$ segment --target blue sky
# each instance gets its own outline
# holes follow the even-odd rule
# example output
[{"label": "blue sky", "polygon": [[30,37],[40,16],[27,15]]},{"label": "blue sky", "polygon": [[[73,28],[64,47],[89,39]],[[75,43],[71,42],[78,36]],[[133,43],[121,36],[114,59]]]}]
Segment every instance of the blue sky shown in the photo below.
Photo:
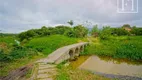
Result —
[{"label": "blue sky", "polygon": [[[122,25],[127,23],[128,24],[135,25],[141,27],[142,25],[142,0],[139,0],[138,13],[118,13],[117,10],[117,0],[0,0],[0,28],[1,32],[14,33],[22,32],[23,31],[34,28],[39,28],[42,26],[52,26],[64,24],[67,25],[67,21],[72,20],[74,20],[74,23],[77,24],[83,24],[81,23],[88,25],[88,27],[92,27],[90,26],[93,25],[98,24],[100,28],[101,27],[104,25],[109,25],[114,27],[118,27]],[[87,21],[90,23],[85,23]]]}]

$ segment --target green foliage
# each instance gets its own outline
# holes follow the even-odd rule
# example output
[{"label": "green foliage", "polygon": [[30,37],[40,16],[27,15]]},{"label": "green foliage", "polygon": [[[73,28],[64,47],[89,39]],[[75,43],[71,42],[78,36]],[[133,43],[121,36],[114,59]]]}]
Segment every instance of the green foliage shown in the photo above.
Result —
[{"label": "green foliage", "polygon": [[135,25],[133,28],[132,26],[132,30],[131,33],[135,35],[142,35],[142,28],[137,28]]},{"label": "green foliage", "polygon": [[0,61],[12,61],[26,57],[28,57],[32,56],[37,55],[37,52],[34,50],[26,48],[20,47],[16,47],[18,48],[14,48],[9,54],[2,53],[1,51],[0,56]]},{"label": "green foliage", "polygon": [[0,37],[0,42],[4,42],[10,44],[14,43],[15,41],[14,40],[18,38],[11,36],[7,36],[5,37]]},{"label": "green foliage", "polygon": [[40,29],[32,29],[25,32],[20,33],[18,36],[20,39],[20,41],[23,41],[25,39],[29,40],[35,37],[43,36],[47,36],[52,34],[56,34],[54,33],[56,32],[54,28],[50,27],[48,28],[44,26]]},{"label": "green foliage", "polygon": [[122,28],[113,28],[111,29],[112,35],[122,36],[125,35],[130,35],[130,33],[124,29]]},{"label": "green foliage", "polygon": [[133,60],[142,60],[142,45],[141,47],[142,43],[142,36],[125,36],[113,37],[111,36],[109,40],[99,40],[96,42],[95,40],[94,44],[91,45],[86,48],[85,47],[85,52],[82,53],[82,55],[94,54],[102,56],[110,56],[114,58],[123,58]]},{"label": "green foliage", "polygon": [[61,35],[65,34],[66,31],[70,31],[71,29],[71,27],[65,26],[61,25],[63,26],[56,26],[55,29],[56,34],[60,34]]},{"label": "green foliage", "polygon": [[104,26],[100,33],[100,37],[102,40],[106,40],[110,38],[109,37],[111,36],[111,30],[110,26]]},{"label": "green foliage", "polygon": [[99,33],[98,25],[94,25],[90,33],[92,34],[95,33]]},{"label": "green foliage", "polygon": [[128,24],[125,24],[121,27],[124,28],[130,28],[132,27]]},{"label": "green foliage", "polygon": [[77,39],[75,38],[71,38],[61,35],[50,35],[52,36],[37,38],[35,38],[29,41],[26,45],[26,46],[37,50],[46,54],[48,54],[57,49],[58,48],[59,48],[66,45],[72,44],[77,42]]},{"label": "green foliage", "polygon": [[137,48],[136,45],[129,43],[125,44],[119,45],[121,46],[116,49],[116,54],[113,56],[116,58],[122,58],[126,59],[127,58],[131,60],[131,59],[136,60],[142,60],[142,52],[141,54],[142,50]]},{"label": "green foliage", "polygon": [[39,37],[47,36],[52,35],[58,34],[61,35],[65,35],[69,37],[77,37],[77,38],[86,36],[88,33],[87,27],[86,29],[84,26],[80,25],[76,26],[73,28],[66,26],[60,25],[62,26],[55,26],[55,28],[53,27],[46,27],[44,26],[40,29],[32,29],[25,32],[20,33],[18,36],[20,40],[20,41],[27,40],[31,40],[32,38]]},{"label": "green foliage", "polygon": [[79,38],[80,36],[80,38],[85,37],[88,33],[88,29],[81,25],[78,25],[73,28],[75,36],[75,37]]},{"label": "green foliage", "polygon": [[73,29],[69,29],[71,30],[67,30],[64,34],[66,36],[71,37],[75,37],[75,33]]}]

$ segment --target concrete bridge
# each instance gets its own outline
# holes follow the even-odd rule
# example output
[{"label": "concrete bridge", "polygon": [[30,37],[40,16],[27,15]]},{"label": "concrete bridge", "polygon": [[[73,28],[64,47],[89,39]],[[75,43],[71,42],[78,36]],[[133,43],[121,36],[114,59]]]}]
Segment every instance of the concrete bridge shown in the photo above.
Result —
[{"label": "concrete bridge", "polygon": [[62,47],[58,49],[49,55],[48,56],[47,58],[43,59],[42,59],[36,62],[48,63],[57,64],[58,64],[64,61],[69,59],[73,59],[78,56],[79,56],[80,53],[84,51],[84,47],[88,45],[88,42],[81,42],[83,43],[79,43],[67,46]]},{"label": "concrete bridge", "polygon": [[30,80],[53,80],[53,79],[52,77],[57,74],[57,71],[56,64],[58,64],[64,61],[69,59],[73,59],[78,56],[79,56],[80,53],[84,51],[84,47],[88,45],[88,42],[81,42],[83,43],[79,43],[75,44],[62,47],[58,49],[49,55],[47,56],[49,57],[40,60],[36,62],[36,64],[34,68],[33,68],[34,70],[32,76]]}]

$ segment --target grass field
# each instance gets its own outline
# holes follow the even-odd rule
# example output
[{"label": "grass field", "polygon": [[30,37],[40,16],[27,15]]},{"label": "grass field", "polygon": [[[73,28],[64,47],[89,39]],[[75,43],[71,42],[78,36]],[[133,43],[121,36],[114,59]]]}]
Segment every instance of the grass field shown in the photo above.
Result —
[{"label": "grass field", "polygon": [[92,55],[93,54],[103,56],[110,56],[114,58],[130,59],[131,60],[142,60],[142,36],[120,36],[118,37],[112,37],[108,40],[101,40],[98,38],[89,38],[92,40],[92,44],[86,48],[84,53],[81,54],[85,55],[89,55],[88,54]]}]

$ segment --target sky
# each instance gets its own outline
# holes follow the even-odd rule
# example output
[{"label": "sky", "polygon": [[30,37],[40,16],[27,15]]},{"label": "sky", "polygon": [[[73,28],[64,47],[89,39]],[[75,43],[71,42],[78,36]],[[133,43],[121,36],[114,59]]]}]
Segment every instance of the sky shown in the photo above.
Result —
[{"label": "sky", "polygon": [[[142,25],[142,0],[138,0],[138,6],[137,5],[135,1],[133,5],[134,9],[133,11],[136,11],[137,9],[136,8],[138,7],[138,12],[136,13],[120,13],[122,8],[122,0],[76,0],[0,0],[0,32],[11,33],[17,33],[30,29],[37,28],[41,28],[41,26],[46,26],[65,25],[69,25],[66,23],[70,20],[73,20],[75,25],[77,24],[81,24],[85,25],[89,28],[96,24],[101,28],[102,26],[109,25],[113,27],[119,27],[123,25],[124,24],[129,24],[133,26],[135,25],[141,27]],[[130,11],[132,6],[131,0],[124,0],[124,8],[127,9],[122,11]],[[118,11],[119,9],[119,13]]]}]

